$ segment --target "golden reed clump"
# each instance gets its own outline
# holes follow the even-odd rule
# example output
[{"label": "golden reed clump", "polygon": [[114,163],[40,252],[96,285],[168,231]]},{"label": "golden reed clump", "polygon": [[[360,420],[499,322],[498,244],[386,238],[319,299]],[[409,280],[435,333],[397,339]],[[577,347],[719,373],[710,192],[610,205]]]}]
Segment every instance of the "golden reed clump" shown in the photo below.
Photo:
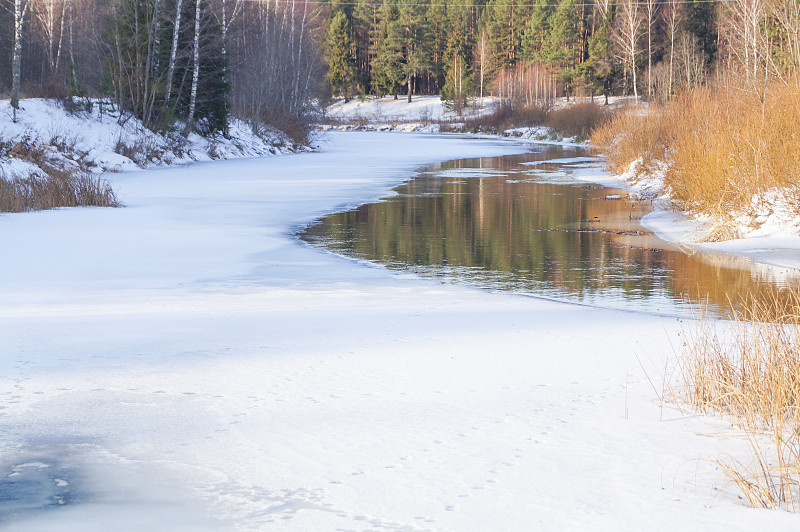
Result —
[{"label": "golden reed clump", "polygon": [[[659,162],[669,163],[664,182],[679,207],[709,216],[724,227],[735,215],[752,209],[753,197],[777,189],[800,214],[796,198],[800,177],[800,79],[786,84],[776,80],[756,91],[728,85],[698,88],[659,107],[631,108],[616,115],[611,122],[593,132],[591,142],[605,148],[610,166],[621,173],[634,161],[641,159],[640,171],[654,170]],[[800,513],[800,288],[742,297],[741,301],[730,301],[734,319],[727,321],[692,320],[691,330],[685,330],[680,362],[681,376],[676,399],[690,404],[699,411],[724,416],[743,431],[751,451],[749,462],[731,458],[713,460],[740,489],[746,501],[754,507],[779,508]]]},{"label": "golden reed clump", "polygon": [[606,150],[609,164],[617,171],[624,171],[635,159],[642,158],[645,170],[655,161],[669,162],[664,184],[670,187],[673,198],[682,208],[709,215],[721,222],[727,221],[735,213],[746,213],[750,209],[754,195],[777,189],[797,187],[800,177],[800,84],[774,81],[759,92],[728,86],[700,88],[674,99],[664,106],[619,113],[610,123],[592,133],[592,143]]},{"label": "golden reed clump", "polygon": [[751,451],[751,461],[747,462],[732,458],[713,460],[740,489],[751,507],[780,508],[800,513],[800,289],[777,289],[769,295],[743,297],[731,321],[715,323],[700,319],[693,330],[686,331],[680,363],[681,381],[677,399],[687,402],[698,411],[725,416],[743,431]]}]

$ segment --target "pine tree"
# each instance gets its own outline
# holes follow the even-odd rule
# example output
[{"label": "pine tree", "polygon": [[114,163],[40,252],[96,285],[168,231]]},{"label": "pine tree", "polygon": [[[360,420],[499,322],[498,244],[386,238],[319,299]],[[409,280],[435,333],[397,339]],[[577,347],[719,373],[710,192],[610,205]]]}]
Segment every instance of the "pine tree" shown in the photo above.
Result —
[{"label": "pine tree", "polygon": [[384,4],[381,9],[380,23],[377,42],[378,51],[373,64],[373,75],[372,79],[373,89],[379,96],[393,93],[396,100],[399,90],[400,83],[404,78],[403,69],[404,65],[402,33],[402,28],[397,22],[399,18],[399,12],[394,4]]},{"label": "pine tree", "polygon": [[522,39],[528,24],[531,9],[527,4],[513,0],[491,0],[485,7],[482,16],[483,25],[487,32],[489,39],[489,47],[492,67],[491,71],[492,75],[506,68],[513,67],[521,57]]},{"label": "pine tree", "polygon": [[372,91],[372,85],[373,63],[377,55],[378,49],[377,41],[379,32],[379,4],[377,0],[359,0],[353,10],[351,27],[355,50],[356,71],[354,80],[358,94],[366,94]]},{"label": "pine tree", "polygon": [[613,52],[611,36],[615,6],[611,5],[606,10],[598,9],[595,14],[599,20],[596,30],[589,39],[589,59],[581,65],[585,85],[593,97],[595,93],[602,93],[605,98],[605,104],[608,104],[608,97],[611,93],[615,71],[615,64],[613,58]]},{"label": "pine tree", "polygon": [[555,10],[555,5],[548,3],[539,3],[534,8],[528,24],[524,30],[521,44],[521,48],[522,57],[531,62],[539,62],[546,63],[546,49],[549,38],[551,27],[551,19]]},{"label": "pine tree", "polygon": [[460,113],[461,109],[467,104],[468,97],[473,91],[470,67],[472,60],[473,41],[471,29],[472,23],[472,15],[468,8],[458,5],[448,6],[448,21],[450,29],[444,59],[445,82],[441,92],[441,97]]},{"label": "pine tree", "polygon": [[328,78],[330,83],[333,97],[341,93],[344,97],[345,101],[349,101],[350,92],[355,76],[355,60],[353,56],[353,44],[349,22],[344,11],[337,11],[330,23],[327,36]]},{"label": "pine tree", "polygon": [[685,26],[687,31],[696,37],[704,56],[705,64],[708,65],[712,62],[716,55],[717,47],[717,39],[715,7],[714,3],[695,0],[685,4]]},{"label": "pine tree", "polygon": [[410,103],[414,89],[413,83],[418,76],[427,73],[432,67],[430,49],[432,41],[430,37],[429,28],[426,18],[426,11],[424,5],[415,2],[407,5],[401,5],[399,9],[399,17],[395,23],[401,48],[402,60],[402,70],[407,87],[408,102]]}]

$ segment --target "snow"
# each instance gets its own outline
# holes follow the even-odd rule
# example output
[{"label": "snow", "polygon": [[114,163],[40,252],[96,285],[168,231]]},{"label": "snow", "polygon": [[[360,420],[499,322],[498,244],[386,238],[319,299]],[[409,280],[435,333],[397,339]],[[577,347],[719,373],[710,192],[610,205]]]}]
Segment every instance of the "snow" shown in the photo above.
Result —
[{"label": "snow", "polygon": [[[38,99],[23,99],[18,114],[18,123],[11,122],[12,110],[9,100],[0,100],[0,143],[16,144],[22,141],[44,147],[47,156],[52,163],[100,172],[129,170],[138,168],[205,160],[268,155],[297,149],[279,132],[267,132],[259,137],[248,125],[238,119],[231,119],[228,139],[219,134],[206,138],[193,132],[185,139],[174,131],[169,138],[145,128],[138,119],[126,116],[121,119],[119,114],[111,105],[100,100],[91,100],[91,109],[66,112],[62,104],[54,100]],[[12,157],[0,157],[0,178],[4,175],[21,177],[38,171],[36,166]]]},{"label": "snow", "polygon": [[[392,95],[380,98],[371,96],[360,98],[353,98],[346,102],[341,99],[326,107],[326,116],[341,121],[362,121],[376,123],[387,123],[396,121],[407,122],[426,122],[461,118],[456,112],[446,107],[440,96],[413,96],[411,102],[407,101],[407,96],[396,99]],[[462,116],[476,116],[489,113],[497,109],[500,100],[494,97],[484,97],[465,109]]]},{"label": "snow", "polygon": [[[525,146],[506,140],[436,135],[380,133],[329,133],[318,153],[198,163],[178,167],[107,175],[127,207],[119,209],[71,209],[0,216],[0,294],[0,493],[1,531],[188,530],[710,530],[795,529],[795,515],[747,508],[715,467],[699,457],[747,456],[747,443],[728,432],[726,423],[680,411],[661,402],[661,379],[679,341],[681,321],[447,285],[324,253],[300,243],[294,233],[323,214],[381,197],[423,164],[455,158],[515,153]],[[16,472],[40,486],[41,499],[14,499],[25,486]]]},{"label": "snow", "polygon": [[662,164],[654,170],[647,172],[640,171],[641,159],[630,164],[626,172],[615,176],[607,173],[600,162],[584,164],[573,173],[577,179],[629,190],[653,200],[654,210],[642,219],[641,224],[666,241],[673,242],[688,248],[746,256],[760,263],[787,269],[782,276],[797,277],[796,271],[800,266],[800,216],[798,212],[798,199],[794,190],[771,190],[762,196],[753,197],[754,207],[749,214],[732,213],[737,222],[731,229],[740,236],[729,240],[713,242],[704,241],[713,220],[677,209],[671,201],[668,188],[663,184],[666,167]]}]

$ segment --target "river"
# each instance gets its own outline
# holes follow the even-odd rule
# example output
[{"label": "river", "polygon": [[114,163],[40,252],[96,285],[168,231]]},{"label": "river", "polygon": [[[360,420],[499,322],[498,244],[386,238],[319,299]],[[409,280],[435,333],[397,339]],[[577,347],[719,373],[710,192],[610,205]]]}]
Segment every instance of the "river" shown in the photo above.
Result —
[{"label": "river", "polygon": [[651,200],[623,190],[612,189],[577,180],[574,173],[601,163],[581,147],[539,146],[527,154],[454,160],[433,165],[417,173],[385,199],[323,217],[300,234],[304,240],[335,253],[445,281],[596,306],[674,315],[706,311],[721,315],[744,295],[771,293],[786,282],[785,268],[780,273],[750,259],[730,254],[702,252],[668,243],[641,226],[640,219],[652,210]]}]

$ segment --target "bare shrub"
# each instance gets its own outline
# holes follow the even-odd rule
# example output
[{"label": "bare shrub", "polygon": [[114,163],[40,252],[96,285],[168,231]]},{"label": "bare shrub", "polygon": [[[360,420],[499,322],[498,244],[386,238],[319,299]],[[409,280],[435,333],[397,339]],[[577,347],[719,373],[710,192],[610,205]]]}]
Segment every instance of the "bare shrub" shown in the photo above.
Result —
[{"label": "bare shrub", "polygon": [[633,110],[629,108],[620,111],[603,124],[592,131],[590,138],[591,143],[605,151],[609,166],[618,173],[624,172],[632,162],[642,158],[645,169],[650,168],[655,161],[662,161],[666,159],[672,140],[668,121],[662,118],[663,110],[657,108],[649,113],[643,113],[638,109]]},{"label": "bare shrub", "polygon": [[609,119],[609,113],[603,106],[592,103],[579,103],[552,111],[547,115],[546,125],[550,127],[559,133],[567,137],[577,137],[581,139],[588,138],[591,132],[606,123]]},{"label": "bare shrub", "polygon": [[1,155],[13,158],[18,158],[38,165],[44,163],[48,160],[49,152],[49,148],[35,141],[29,134],[25,134],[18,140],[12,140],[7,143],[9,146],[6,152]]},{"label": "bare shrub", "polygon": [[276,110],[265,114],[262,112],[262,121],[274,128],[282,132],[292,141],[296,144],[303,145],[308,144],[310,140],[310,136],[315,126],[309,115],[299,115]]},{"label": "bare shrub", "polygon": [[513,107],[509,105],[500,105],[494,112],[466,120],[465,127],[468,131],[499,133],[504,130],[516,127],[522,127],[539,126],[545,123],[547,116],[547,109],[541,106],[519,107]]},{"label": "bare shrub", "polygon": [[137,136],[133,137],[121,134],[118,138],[114,148],[114,152],[128,158],[138,165],[143,167],[149,164],[153,164],[161,162],[166,151],[164,147],[155,139],[143,133]]}]

